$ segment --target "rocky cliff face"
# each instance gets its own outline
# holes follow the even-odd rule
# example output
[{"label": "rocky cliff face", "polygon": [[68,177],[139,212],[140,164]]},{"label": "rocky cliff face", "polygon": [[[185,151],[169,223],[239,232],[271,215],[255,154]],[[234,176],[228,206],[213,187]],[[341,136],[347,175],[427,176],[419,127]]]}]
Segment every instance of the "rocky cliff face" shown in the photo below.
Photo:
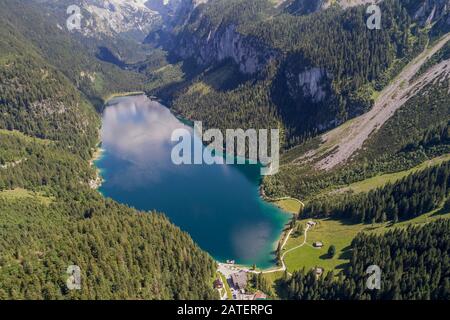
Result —
[{"label": "rocky cliff face", "polygon": [[158,12],[151,10],[147,5],[147,0],[32,0],[46,7],[49,12],[53,12],[60,22],[59,27],[66,28],[66,20],[73,16],[76,12],[68,10],[70,6],[78,6],[81,17],[81,29],[78,30],[82,36],[98,39],[106,37],[115,37],[122,34],[137,40],[142,40],[150,32],[154,25],[160,23],[161,20]]},{"label": "rocky cliff face", "polygon": [[[204,29],[200,33],[195,30],[189,30],[178,35],[178,39],[174,48],[174,52],[182,58],[193,58],[201,65],[207,65],[216,63],[229,58],[239,65],[240,70],[245,73],[255,73],[262,70],[270,60],[275,59],[280,56],[280,53],[273,49],[266,46],[255,37],[240,34],[235,25],[222,23],[217,29],[208,29],[208,21],[203,21],[201,17],[202,12],[196,12],[196,19],[201,20],[197,25]],[[450,26],[450,17],[449,12],[450,4],[450,0],[419,0],[411,2],[413,14],[413,18],[423,24],[434,22],[440,20],[445,20]],[[289,8],[296,8],[303,14],[309,13],[328,8],[331,4],[339,4],[343,9],[358,5],[366,5],[376,2],[382,2],[382,0],[340,0],[336,1],[324,0],[296,0],[294,1],[280,1],[277,6],[286,6]],[[199,2],[207,2],[203,0],[187,0],[184,4],[184,8],[190,7],[191,12]],[[179,5],[178,12],[179,12],[183,6]]]},{"label": "rocky cliff face", "polygon": [[169,29],[174,26],[178,25],[182,25],[190,16],[194,9],[198,7],[199,5],[207,3],[210,0],[147,0],[146,5],[149,8],[158,13],[162,20],[162,25],[161,23],[160,28]]},{"label": "rocky cliff face", "polygon": [[185,33],[180,36],[175,51],[181,58],[194,58],[198,64],[203,65],[213,64],[227,59],[231,59],[238,65],[241,72],[248,74],[252,74],[260,71],[267,65],[269,61],[276,58],[279,54],[277,51],[266,46],[260,41],[254,37],[243,35],[236,31],[236,26],[232,25],[228,25],[217,30],[210,30],[206,36],[199,37]]},{"label": "rocky cliff face", "polygon": [[66,12],[68,7],[74,5],[78,6],[81,10],[81,26],[80,33],[87,37],[99,39],[105,37],[113,38],[122,35],[128,38],[140,41],[144,40],[149,33],[170,24],[174,20],[180,21],[179,18],[186,18],[192,10],[202,3],[206,3],[209,0],[32,0],[48,7],[49,11],[55,11],[61,22],[60,27],[64,27],[64,21],[71,15]]},{"label": "rocky cliff face", "polygon": [[291,64],[287,64],[282,70],[282,76],[280,78],[286,85],[283,91],[295,101],[299,99],[305,99],[313,103],[318,103],[324,101],[329,94],[330,89],[329,87],[332,77],[324,68],[312,67],[301,67],[301,70],[297,67]]},{"label": "rocky cliff face", "polygon": [[146,6],[147,0],[90,0],[80,3],[83,9],[89,13],[86,19],[86,27],[82,29],[82,33],[88,36],[96,37],[99,35],[113,36],[117,34],[128,33],[133,33],[142,39],[150,32],[152,27],[159,21],[159,16],[157,12],[153,11]]},{"label": "rocky cliff face", "polygon": [[[180,58],[194,58],[199,65],[208,65],[216,63],[229,58],[239,65],[240,72],[251,74],[261,71],[271,60],[276,59],[280,56],[280,52],[263,44],[259,39],[239,33],[236,26],[237,25],[222,23],[216,28],[208,28],[209,22],[206,18],[202,17],[201,10],[194,11],[198,3],[194,5],[188,1],[193,1],[195,0],[186,0],[184,6],[179,6],[177,10],[180,16],[186,16],[179,13],[183,10],[189,10],[189,18],[193,13],[197,28],[187,30],[178,34],[176,44],[169,49],[174,51]],[[330,0],[286,0],[276,2],[276,6],[279,10],[288,9],[291,13],[300,14],[306,14],[325,9],[336,2]],[[339,0],[338,3],[344,8],[357,5],[369,3],[373,3],[373,0]],[[155,43],[163,38],[167,39],[167,34],[162,34],[153,34],[148,37],[148,42]],[[202,0],[196,0],[202,3],[208,1]],[[178,27],[182,29],[178,21]],[[169,42],[174,42],[172,38]],[[198,29],[202,29],[199,33]]]},{"label": "rocky cliff face", "polygon": [[325,84],[331,77],[325,69],[321,68],[313,67],[299,73],[297,79],[293,79],[289,82],[289,86],[295,89],[301,89],[304,96],[309,98],[315,103],[323,101],[327,95],[326,91]]}]

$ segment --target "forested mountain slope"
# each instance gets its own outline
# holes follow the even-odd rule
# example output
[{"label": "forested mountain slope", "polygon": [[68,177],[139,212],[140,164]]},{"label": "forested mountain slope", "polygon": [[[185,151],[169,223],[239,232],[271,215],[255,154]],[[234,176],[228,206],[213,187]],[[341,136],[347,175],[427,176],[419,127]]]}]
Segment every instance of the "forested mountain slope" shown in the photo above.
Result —
[{"label": "forested mountain slope", "polygon": [[[431,57],[421,66],[412,66],[417,74],[411,73],[407,80],[397,82],[398,87],[387,95],[380,95],[378,100],[386,102],[376,104],[377,108],[373,109],[368,113],[325,134],[328,140],[314,139],[284,154],[284,164],[277,176],[266,178],[263,185],[267,195],[278,196],[289,194],[303,199],[316,196],[325,190],[339,189],[349,184],[385,173],[391,173],[409,169],[435,157],[450,153],[448,140],[437,138],[440,128],[447,129],[450,118],[449,93],[449,75],[448,68],[450,64],[449,60],[442,60],[448,50],[448,43],[436,53],[436,58]],[[346,154],[351,156],[334,168],[336,157],[350,150],[354,150]],[[365,140],[352,144],[353,139],[357,139],[366,132]],[[380,116],[386,121],[376,124]],[[330,170],[319,170],[325,165]],[[375,123],[375,127],[368,127],[371,122]],[[436,139],[430,140],[436,134]],[[362,130],[357,130],[358,125]],[[341,146],[347,147],[340,150]]]},{"label": "forested mountain slope", "polygon": [[381,92],[372,109],[361,117],[352,122],[351,127],[345,133],[339,130],[328,132],[323,138],[325,142],[331,140],[336,141],[336,136],[338,141],[328,149],[324,151],[325,153],[337,147],[338,150],[325,157],[318,162],[317,166],[322,169],[329,169],[341,164],[350,158],[362,146],[369,136],[381,128],[388,119],[412,97],[424,87],[430,83],[438,81],[446,81],[449,76],[450,72],[449,66],[450,60],[445,60],[428,70],[416,80],[412,81],[415,76],[428,59],[432,58],[434,54],[442,49],[450,40],[450,34],[444,37],[428,50],[424,52],[415,59],[400,73],[398,77]]},{"label": "forested mountain slope", "polygon": [[286,1],[274,6],[273,2],[262,0],[243,1],[239,0],[226,1],[214,0],[195,8],[188,21],[168,32],[160,44],[177,63],[163,62],[160,68],[152,67],[154,79],[146,91],[161,97],[172,106],[173,110],[192,120],[203,120],[205,127],[232,128],[278,128],[282,129],[283,165],[278,176],[264,178],[263,191],[269,197],[293,196],[302,199],[322,190],[336,188],[380,174],[409,169],[425,161],[448,152],[448,144],[411,149],[407,146],[421,139],[424,134],[449,121],[448,90],[448,33],[450,29],[450,14],[447,0],[387,0],[378,2],[382,13],[381,30],[371,30],[366,27],[367,5],[359,1],[339,1],[340,6],[321,4],[319,9],[295,15],[286,10],[286,5],[301,5],[303,1]]},{"label": "forested mountain slope", "polygon": [[[307,217],[332,217],[356,222],[367,223],[408,220],[439,208],[449,196],[449,192],[450,182],[449,177],[450,171],[449,167],[450,163],[447,162],[439,166],[430,168],[409,176],[393,184],[388,184],[367,193],[337,197],[328,200],[312,201],[306,206],[302,214]],[[447,129],[440,131],[444,133],[444,139],[448,140]]]},{"label": "forested mountain slope", "polygon": [[[283,165],[279,174],[264,179],[262,191],[269,198],[293,197],[306,201],[306,211],[300,212],[300,216],[316,219],[336,219],[346,224],[392,224],[394,229],[398,221],[407,221],[425,214],[438,214],[448,198],[448,163],[408,175],[409,170],[425,163],[449,158],[448,124],[450,119],[449,92],[448,34],[450,25],[448,0],[379,1],[383,23],[380,30],[367,29],[367,5],[357,6],[367,1],[338,1],[344,8],[321,1],[306,2],[302,1],[271,1],[212,0],[194,10],[187,21],[165,33],[160,45],[175,61],[154,69],[160,79],[173,79],[148,88],[148,92],[165,98],[175,111],[192,120],[202,120],[207,127],[230,128],[281,128],[284,135]],[[336,280],[333,274],[316,279],[316,275],[305,270],[283,280],[287,299],[448,299],[448,222],[437,222],[422,228],[388,233],[385,238],[360,235],[354,240],[351,264],[343,267],[345,273]],[[382,290],[376,294],[364,291],[365,267],[376,263],[395,277],[385,278]],[[354,194],[348,185],[376,177],[383,173],[397,173],[406,177],[391,183],[380,183],[380,188],[370,187],[368,192]],[[381,258],[379,243],[394,249]],[[432,276],[420,277],[424,269],[429,270]],[[423,235],[436,231],[431,240]],[[432,254],[425,255],[420,242]],[[403,251],[406,247],[414,252],[410,256]],[[147,38],[157,44],[157,36]],[[364,252],[364,245],[372,249]]]},{"label": "forested mountain slope", "polygon": [[[0,9],[0,298],[67,299],[204,299],[216,297],[210,283],[215,271],[214,261],[161,214],[139,212],[106,199],[88,186],[97,174],[89,164],[97,143],[99,118],[92,105],[100,110],[106,97],[113,92],[143,90],[165,100],[175,112],[192,120],[202,120],[205,127],[230,128],[282,128],[283,156],[279,175],[264,178],[262,192],[272,198],[289,196],[308,201],[305,214],[312,217],[350,218],[363,223],[406,220],[448,203],[448,163],[363,194],[346,193],[349,184],[385,173],[404,171],[450,153],[449,56],[450,7],[448,0],[381,0],[382,26],[380,30],[367,29],[365,1],[338,1],[342,6],[332,5],[330,1],[316,1],[307,5],[305,1],[233,0],[175,0],[144,8],[138,3],[143,12],[159,11],[168,24],[157,28],[146,37],[148,52],[142,61],[124,62],[120,58],[138,59],[124,47],[123,29],[109,30],[111,26],[100,24],[100,34],[69,33],[61,24],[66,17],[63,6],[50,11],[52,1],[37,1],[3,0]],[[284,279],[286,297],[296,299],[323,299],[448,298],[448,222],[437,222],[420,229],[393,232],[382,238],[360,235],[353,242],[353,258],[344,278],[335,279],[330,275],[316,280],[314,275],[300,272]],[[361,290],[363,267],[368,263],[380,263],[393,273],[377,296]],[[79,292],[66,290],[67,267],[74,264],[82,268],[82,288]],[[388,255],[382,255],[381,245],[392,248]],[[411,249],[411,256],[404,252],[405,246]],[[433,275],[426,279],[425,268]],[[422,248],[430,251],[425,257]],[[104,14],[115,16],[111,10]]]},{"label": "forested mountain slope", "polygon": [[[95,104],[97,108],[101,108],[105,99],[110,92],[123,91],[134,91],[142,89],[143,76],[122,69],[112,64],[101,61],[95,58],[96,50],[93,51],[90,42],[83,42],[76,32],[70,32],[62,22],[60,18],[44,7],[31,0],[22,1],[6,0],[2,2],[2,10],[0,14],[2,18],[2,22],[7,30],[13,29],[15,33],[20,34],[22,38],[19,42],[27,41],[34,46],[35,50],[46,60],[50,62],[68,78],[81,91]],[[68,16],[64,15],[64,21]]]},{"label": "forested mountain slope", "polygon": [[428,11],[428,5],[421,1],[408,1],[386,0],[379,3],[383,16],[381,30],[369,30],[366,25],[366,6],[355,6],[343,10],[339,5],[310,14],[296,16],[286,12],[269,1],[261,0],[244,1],[240,0],[224,1],[214,0],[196,8],[188,21],[165,36],[163,47],[183,61],[181,70],[185,77],[178,84],[149,89],[150,93],[164,96],[177,112],[194,119],[201,119],[208,111],[211,101],[215,101],[213,109],[216,116],[205,119],[206,126],[223,128],[228,127],[249,127],[247,113],[253,94],[247,87],[256,86],[263,101],[258,108],[251,107],[258,115],[257,126],[278,126],[284,129],[287,147],[295,145],[311,136],[335,127],[371,109],[374,102],[374,91],[383,89],[399,72],[402,68],[425,48],[429,34],[443,32],[448,28],[448,9],[438,1],[431,17],[424,22],[423,17]]},{"label": "forested mountain slope", "polygon": [[172,31],[161,46],[182,60],[176,64],[169,64],[155,70],[158,79],[175,79],[150,88],[148,92],[164,98],[175,111],[190,119],[204,121],[205,127],[232,128],[281,128],[283,133],[284,163],[278,176],[264,178],[263,189],[265,195],[273,198],[291,196],[303,199],[315,196],[317,192],[341,187],[379,174],[406,170],[432,158],[448,153],[448,143],[442,139],[439,143],[410,147],[422,139],[425,134],[449,121],[447,48],[450,23],[449,3],[441,0],[379,1],[382,14],[382,26],[380,30],[367,29],[367,6],[356,2],[327,7],[296,15],[286,11],[287,2],[274,7],[272,2],[262,0],[242,1],[238,0],[226,1],[215,0],[196,8],[187,22]]},{"label": "forested mountain slope", "polygon": [[[63,32],[59,33],[57,26],[42,17],[43,13],[25,1],[6,0],[1,3],[0,44],[0,299],[204,299],[216,297],[210,284],[215,271],[215,262],[194,243],[188,235],[174,226],[161,214],[140,212],[106,199],[89,187],[89,181],[95,178],[95,171],[89,163],[98,139],[99,118],[86,95],[97,86],[90,84],[87,88],[78,82],[81,70],[91,66],[99,69],[88,69],[105,77],[104,87],[94,93],[98,96],[118,90],[129,90],[118,83],[110,86],[108,71],[121,80],[122,71],[106,66],[87,54]],[[81,290],[69,291],[65,282],[69,276],[66,272],[69,265],[78,265],[81,269]],[[24,8],[22,12],[15,14],[12,8]],[[77,88],[88,90],[80,92]]]}]

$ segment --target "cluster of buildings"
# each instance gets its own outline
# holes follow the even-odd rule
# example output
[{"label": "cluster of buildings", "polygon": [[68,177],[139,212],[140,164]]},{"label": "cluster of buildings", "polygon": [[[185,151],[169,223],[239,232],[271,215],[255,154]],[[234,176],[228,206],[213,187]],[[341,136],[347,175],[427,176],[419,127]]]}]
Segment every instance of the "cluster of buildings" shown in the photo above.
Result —
[{"label": "cluster of buildings", "polygon": [[[321,248],[325,245],[322,242],[318,241],[317,241],[313,243],[313,247],[317,248]],[[312,228],[316,226],[317,224],[317,222],[311,220],[307,222],[307,224],[308,228]]]},{"label": "cluster of buildings", "polygon": [[311,221],[311,220],[307,222],[307,226],[309,226],[311,228],[317,225],[317,223],[313,221]]},{"label": "cluster of buildings", "polygon": [[[317,279],[321,277],[324,272],[324,268],[315,266],[317,267],[313,268],[313,271]],[[319,241],[315,241],[317,242],[313,242],[313,247],[319,249],[324,247],[324,246],[323,242]],[[312,228],[316,226],[317,224],[317,223],[311,220],[307,222],[307,224],[308,228]]]},{"label": "cluster of buildings", "polygon": [[241,271],[231,274],[231,280],[233,287],[237,290],[243,290],[245,291],[247,284],[247,272],[246,272],[242,270]]},{"label": "cluster of buildings", "polygon": [[[267,299],[267,295],[262,292],[258,291],[254,293],[247,293],[248,279],[248,275],[247,271],[241,270],[232,274],[231,275],[229,281],[231,291],[233,300],[263,300]],[[219,289],[223,289],[225,285],[220,279],[216,279],[214,283],[214,288]]]}]

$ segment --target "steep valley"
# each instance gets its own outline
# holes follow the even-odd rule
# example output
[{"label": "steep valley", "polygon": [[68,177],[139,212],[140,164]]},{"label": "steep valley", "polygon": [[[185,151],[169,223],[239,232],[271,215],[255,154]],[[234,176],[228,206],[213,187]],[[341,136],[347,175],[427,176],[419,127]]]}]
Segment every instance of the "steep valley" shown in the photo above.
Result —
[{"label": "steep valley", "polygon": [[[382,13],[381,30],[367,28],[367,6],[374,1],[358,0],[82,0],[1,0],[0,23],[0,299],[196,300],[241,297],[240,289],[228,292],[232,273],[241,270],[248,276],[247,294],[265,293],[270,298],[320,300],[449,299],[450,187],[450,0],[375,0]],[[261,177],[251,166],[208,166],[178,167],[171,162],[169,137],[174,123],[182,127],[195,120],[202,121],[204,129],[280,129],[281,159],[279,174]],[[367,265],[378,264],[386,275],[379,291],[369,291],[364,287]],[[80,290],[70,290],[66,282],[68,266],[80,266],[83,284]],[[78,5],[82,16],[80,30],[66,29],[68,5]],[[216,278],[225,279],[223,291],[212,286]],[[111,98],[143,91],[147,96]],[[290,211],[289,217],[267,199]],[[100,175],[107,181],[95,191]],[[223,263],[230,258],[246,266]]]}]

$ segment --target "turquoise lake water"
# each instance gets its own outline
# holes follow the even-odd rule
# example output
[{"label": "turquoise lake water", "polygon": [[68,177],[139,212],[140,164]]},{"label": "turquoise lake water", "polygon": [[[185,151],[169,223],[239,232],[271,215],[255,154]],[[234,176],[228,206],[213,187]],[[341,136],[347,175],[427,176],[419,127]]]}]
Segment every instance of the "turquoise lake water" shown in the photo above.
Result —
[{"label": "turquoise lake water", "polygon": [[[241,264],[251,265],[255,264],[261,268],[274,266],[274,252],[278,238],[290,216],[273,205],[262,200],[259,195],[260,169],[259,165],[176,165],[172,163],[171,154],[174,143],[170,139],[174,129],[183,128],[193,132],[192,128],[183,123],[161,104],[150,100],[145,96],[121,97],[110,101],[103,114],[102,139],[103,156],[95,163],[100,169],[105,180],[100,189],[102,195],[141,210],[155,210],[165,213],[171,221],[189,234],[200,247],[208,252],[218,261],[232,259]],[[193,134],[195,139],[201,139]]]}]

